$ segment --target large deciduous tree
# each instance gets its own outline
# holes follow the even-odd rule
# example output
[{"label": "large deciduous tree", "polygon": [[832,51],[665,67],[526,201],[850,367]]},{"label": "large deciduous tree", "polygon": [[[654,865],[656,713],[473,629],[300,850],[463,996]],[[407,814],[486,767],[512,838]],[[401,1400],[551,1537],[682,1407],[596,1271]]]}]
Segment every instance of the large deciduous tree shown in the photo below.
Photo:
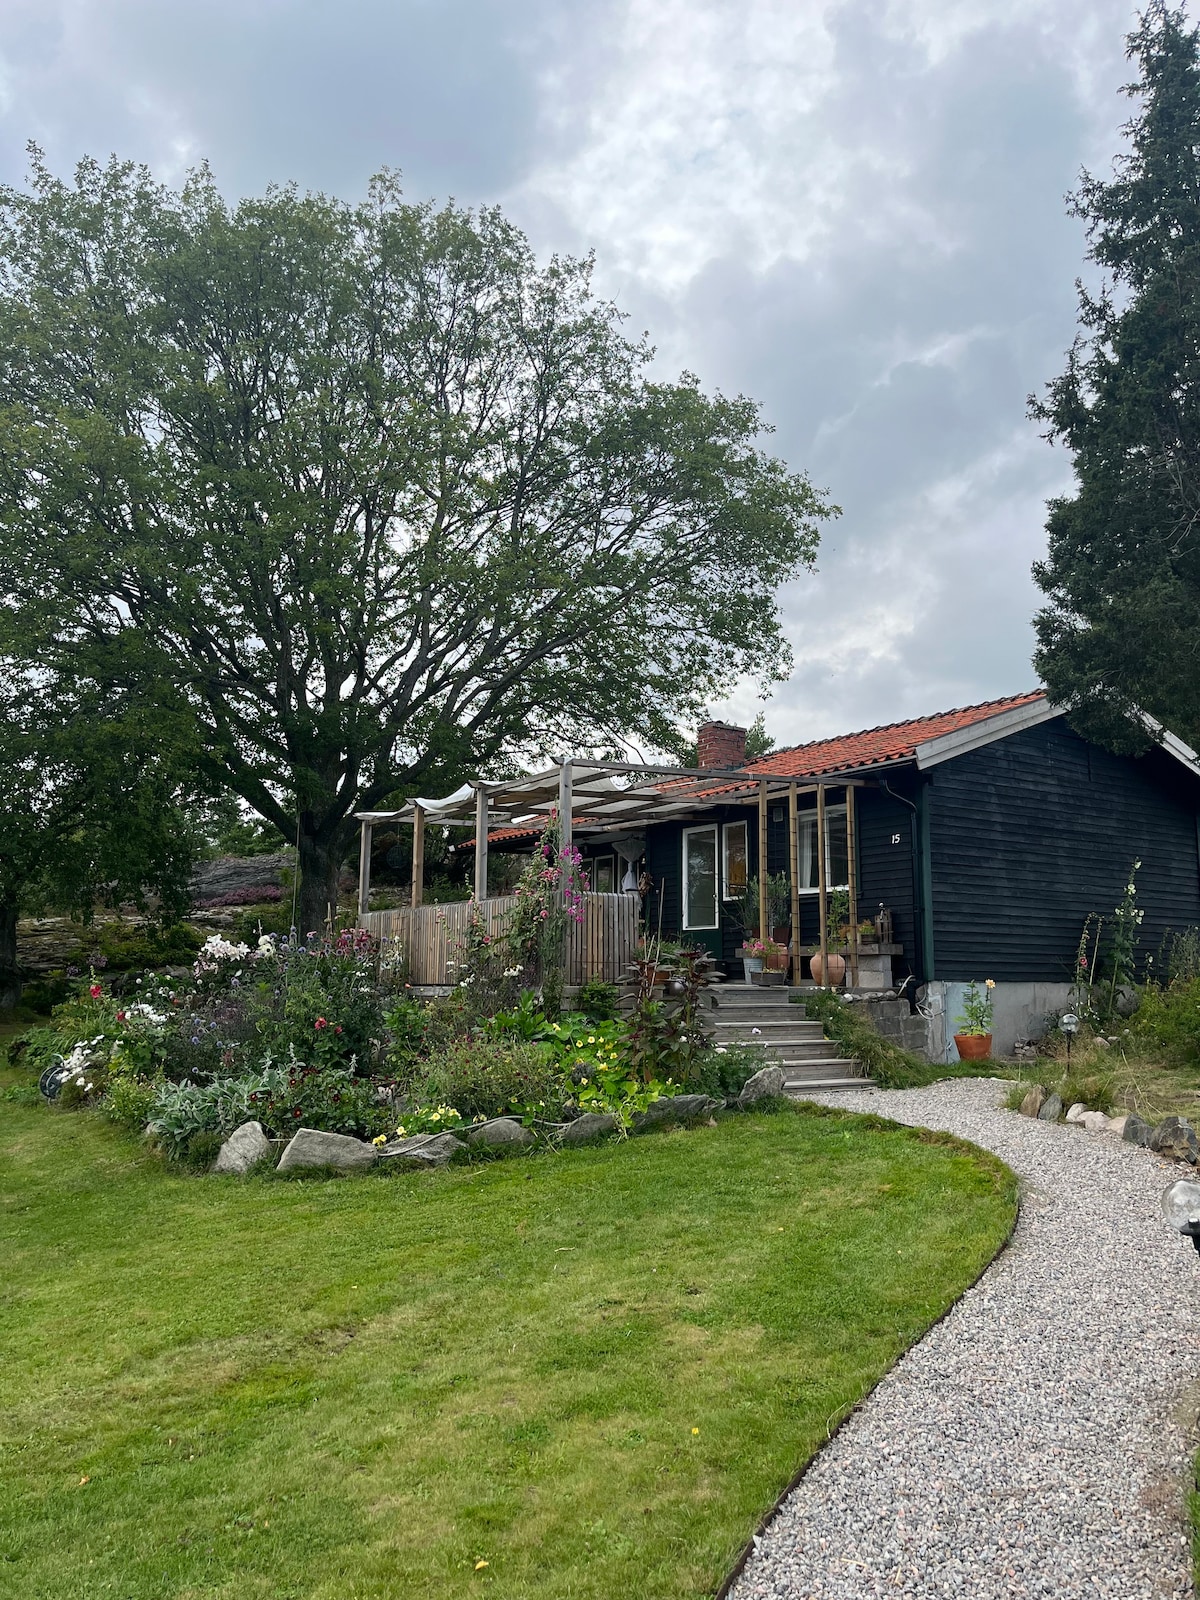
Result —
[{"label": "large deciduous tree", "polygon": [[507,754],[631,736],[664,748],[678,724],[744,672],[769,681],[788,667],[773,594],[778,583],[813,562],[827,501],[759,447],[760,412],[748,399],[704,395],[695,379],[652,381],[647,346],[624,338],[615,308],[591,297],[588,261],[536,263],[523,236],[498,213],[405,203],[387,174],[359,206],[285,187],[229,207],[204,169],[175,194],[128,164],[81,162],[71,183],[54,178],[34,151],[30,187],[0,191],[0,588],[14,595],[22,647],[61,673],[78,660],[98,679],[133,674],[169,684],[187,697],[203,730],[205,776],[231,789],[300,848],[302,926],[323,921],[354,826],[353,811],[496,764]]},{"label": "large deciduous tree", "polygon": [[1081,728],[1117,748],[1134,749],[1147,738],[1139,713],[1148,714],[1192,742],[1200,741],[1200,256],[1200,47],[1182,12],[1154,3],[1127,42],[1139,76],[1127,91],[1141,102],[1126,131],[1130,145],[1107,182],[1085,174],[1072,208],[1088,225],[1089,256],[1104,275],[1100,289],[1080,289],[1080,331],[1064,373],[1032,409],[1074,453],[1076,492],[1050,503],[1048,557],[1034,572],[1050,603],[1038,614],[1036,664],[1055,701],[1071,708]]}]

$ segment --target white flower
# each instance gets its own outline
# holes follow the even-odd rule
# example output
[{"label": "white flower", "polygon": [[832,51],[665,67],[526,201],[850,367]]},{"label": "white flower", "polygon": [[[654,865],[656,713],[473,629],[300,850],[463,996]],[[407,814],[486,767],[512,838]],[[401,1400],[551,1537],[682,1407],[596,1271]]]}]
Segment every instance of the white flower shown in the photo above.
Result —
[{"label": "white flower", "polygon": [[757,1035],[761,1034],[761,1029],[757,1027],[753,1027],[751,1030],[752,1035]]}]

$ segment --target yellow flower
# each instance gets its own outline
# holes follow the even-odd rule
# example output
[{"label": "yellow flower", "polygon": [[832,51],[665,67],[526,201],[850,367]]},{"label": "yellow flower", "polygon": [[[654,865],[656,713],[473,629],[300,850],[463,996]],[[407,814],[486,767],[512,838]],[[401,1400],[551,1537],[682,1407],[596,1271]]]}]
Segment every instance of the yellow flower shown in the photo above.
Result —
[{"label": "yellow flower", "polygon": [[384,1145],[387,1141],[387,1135],[380,1135],[373,1139],[372,1144],[377,1147]]},{"label": "yellow flower", "polygon": [[989,990],[996,988],[995,980],[989,979],[985,979],[985,987]]},{"label": "yellow flower", "polygon": [[698,1427],[693,1427],[691,1431],[693,1436],[698,1436],[700,1431]]},{"label": "yellow flower", "polygon": [[479,1571],[489,1567],[489,1561],[481,1559],[476,1562],[474,1570]]},{"label": "yellow flower", "polygon": [[555,1022],[552,1026],[552,1030],[557,1032],[561,1031],[561,1027],[559,1023]]},{"label": "yellow flower", "polygon": [[405,1129],[401,1126],[396,1129],[395,1136],[401,1138],[405,1137]]},{"label": "yellow flower", "polygon": [[589,1044],[595,1044],[596,1042],[595,1036],[588,1036],[586,1042]]}]

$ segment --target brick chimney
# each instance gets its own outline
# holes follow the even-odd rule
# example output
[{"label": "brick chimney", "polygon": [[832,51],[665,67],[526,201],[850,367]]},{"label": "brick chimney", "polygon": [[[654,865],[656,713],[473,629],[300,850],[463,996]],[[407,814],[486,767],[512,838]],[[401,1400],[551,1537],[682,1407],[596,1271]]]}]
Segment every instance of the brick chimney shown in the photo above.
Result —
[{"label": "brick chimney", "polygon": [[697,736],[698,768],[737,768],[744,765],[747,729],[720,722],[709,722],[699,727]]}]

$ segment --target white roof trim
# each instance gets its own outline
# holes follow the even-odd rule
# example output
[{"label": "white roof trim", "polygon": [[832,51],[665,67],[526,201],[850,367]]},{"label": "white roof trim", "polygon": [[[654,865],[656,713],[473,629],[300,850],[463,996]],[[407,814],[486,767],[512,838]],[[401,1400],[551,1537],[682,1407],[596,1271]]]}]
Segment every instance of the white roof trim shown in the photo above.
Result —
[{"label": "white roof trim", "polygon": [[[924,770],[1016,733],[1067,714],[1065,709],[1054,705],[1046,698],[1010,710],[916,746],[916,763],[919,770]],[[1139,713],[1140,719],[1162,749],[1186,767],[1194,775],[1200,778],[1200,755],[1147,713]]]},{"label": "white roof trim", "polygon": [[1200,776],[1200,755],[1150,715],[1146,713],[1139,713],[1141,720],[1163,749],[1191,771],[1195,776]]},{"label": "white roof trim", "polygon": [[990,717],[917,745],[915,749],[916,763],[920,771],[987,745],[997,740],[1039,725],[1065,713],[1043,697],[1020,706],[999,712]]}]

